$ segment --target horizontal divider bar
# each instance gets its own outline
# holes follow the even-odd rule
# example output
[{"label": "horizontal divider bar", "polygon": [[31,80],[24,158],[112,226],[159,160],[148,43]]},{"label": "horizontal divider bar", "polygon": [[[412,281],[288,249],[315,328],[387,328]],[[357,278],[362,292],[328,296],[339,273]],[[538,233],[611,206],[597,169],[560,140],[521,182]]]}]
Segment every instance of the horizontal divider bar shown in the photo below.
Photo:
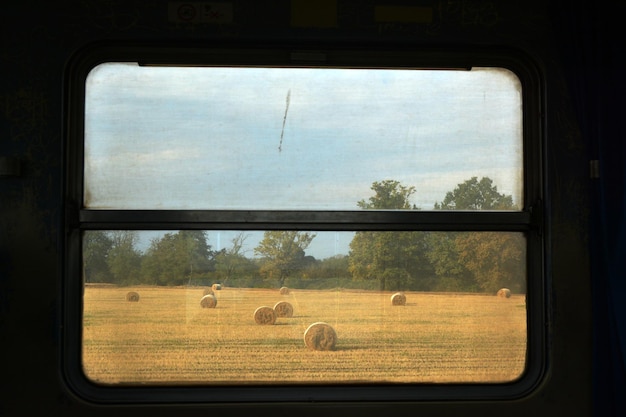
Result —
[{"label": "horizontal divider bar", "polygon": [[512,211],[508,212],[498,211],[380,211],[376,210],[348,211],[252,211],[168,210],[79,210],[78,227],[84,229],[173,230],[185,229],[208,230],[326,230],[331,231],[354,230],[481,230],[523,231],[532,229],[530,212]]}]

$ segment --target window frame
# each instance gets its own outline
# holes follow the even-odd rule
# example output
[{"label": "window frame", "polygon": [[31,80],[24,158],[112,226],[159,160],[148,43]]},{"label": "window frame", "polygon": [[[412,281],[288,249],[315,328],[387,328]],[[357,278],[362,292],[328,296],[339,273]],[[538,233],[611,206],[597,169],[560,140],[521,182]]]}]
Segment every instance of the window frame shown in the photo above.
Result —
[{"label": "window frame", "polygon": [[[516,399],[530,394],[540,383],[547,371],[547,297],[544,234],[544,170],[542,158],[544,154],[542,109],[544,100],[541,74],[531,58],[517,51],[493,48],[471,50],[448,48],[367,49],[324,45],[314,47],[289,45],[204,47],[108,44],[91,46],[77,53],[68,66],[65,83],[66,148],[65,153],[65,257],[63,291],[63,346],[61,350],[65,382],[80,396],[90,401],[108,403],[155,403],[283,401],[407,401]],[[317,385],[305,384],[278,386],[256,385],[224,386],[106,386],[95,384],[83,374],[81,360],[82,322],[82,231],[87,230],[291,230],[314,231],[479,231],[524,232],[527,239],[527,347],[526,371],[517,381],[494,384],[413,384]],[[354,68],[389,68],[467,70],[473,66],[506,68],[517,75],[522,85],[523,173],[523,207],[518,211],[398,211],[352,210],[122,210],[86,209],[83,205],[85,79],[91,69],[104,62],[138,62],[142,65],[255,66],[279,67],[284,66]]]}]

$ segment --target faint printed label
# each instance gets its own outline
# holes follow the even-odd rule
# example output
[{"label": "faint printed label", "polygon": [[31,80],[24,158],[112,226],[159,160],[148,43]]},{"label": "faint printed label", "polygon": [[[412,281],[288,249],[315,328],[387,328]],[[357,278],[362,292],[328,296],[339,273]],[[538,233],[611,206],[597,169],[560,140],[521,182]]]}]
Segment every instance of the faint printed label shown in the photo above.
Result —
[{"label": "faint printed label", "polygon": [[168,9],[169,21],[177,23],[206,23],[225,24],[233,22],[233,10],[232,3],[200,2],[171,2]]}]

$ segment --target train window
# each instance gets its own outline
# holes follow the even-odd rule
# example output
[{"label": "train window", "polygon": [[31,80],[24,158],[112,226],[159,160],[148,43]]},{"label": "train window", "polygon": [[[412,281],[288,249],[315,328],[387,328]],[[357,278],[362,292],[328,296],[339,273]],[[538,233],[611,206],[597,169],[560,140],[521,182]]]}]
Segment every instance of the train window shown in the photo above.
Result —
[{"label": "train window", "polygon": [[345,61],[310,64],[243,54],[245,63],[223,54],[151,55],[138,51],[134,61],[124,54],[83,61],[71,88],[68,193],[69,205],[68,288],[81,288],[80,294],[69,290],[67,308],[81,318],[70,327],[66,356],[73,379],[94,397],[159,401],[152,386],[176,399],[371,399],[466,398],[520,395],[536,383],[542,368],[542,258],[540,205],[539,124],[528,117],[539,96],[532,74],[506,60],[475,58],[477,64],[415,65],[407,55],[370,55],[370,66],[349,53]]}]

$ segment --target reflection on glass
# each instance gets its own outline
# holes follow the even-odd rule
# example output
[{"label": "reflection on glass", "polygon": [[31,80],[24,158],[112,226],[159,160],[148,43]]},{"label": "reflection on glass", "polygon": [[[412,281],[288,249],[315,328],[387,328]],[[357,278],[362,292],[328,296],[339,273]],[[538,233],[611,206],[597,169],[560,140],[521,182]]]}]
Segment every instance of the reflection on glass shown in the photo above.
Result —
[{"label": "reflection on glass", "polygon": [[[424,382],[505,382],[517,379],[524,372],[527,341],[525,292],[526,280],[526,240],[523,233],[503,232],[323,232],[289,231],[110,231],[86,231],[83,236],[84,300],[82,358],[86,376],[101,384],[184,383],[218,384],[277,383]],[[319,321],[328,327],[311,326]]]},{"label": "reflection on glass", "polygon": [[351,210],[376,181],[396,180],[415,189],[410,206],[429,211],[445,198],[446,192],[472,178],[489,178],[501,193],[512,196],[510,209],[522,208],[522,109],[520,80],[509,71],[497,68],[475,68],[469,71],[301,68],[144,67],[126,63],[106,63],[93,68],[86,82],[85,135],[85,207],[96,209],[224,209]]}]

